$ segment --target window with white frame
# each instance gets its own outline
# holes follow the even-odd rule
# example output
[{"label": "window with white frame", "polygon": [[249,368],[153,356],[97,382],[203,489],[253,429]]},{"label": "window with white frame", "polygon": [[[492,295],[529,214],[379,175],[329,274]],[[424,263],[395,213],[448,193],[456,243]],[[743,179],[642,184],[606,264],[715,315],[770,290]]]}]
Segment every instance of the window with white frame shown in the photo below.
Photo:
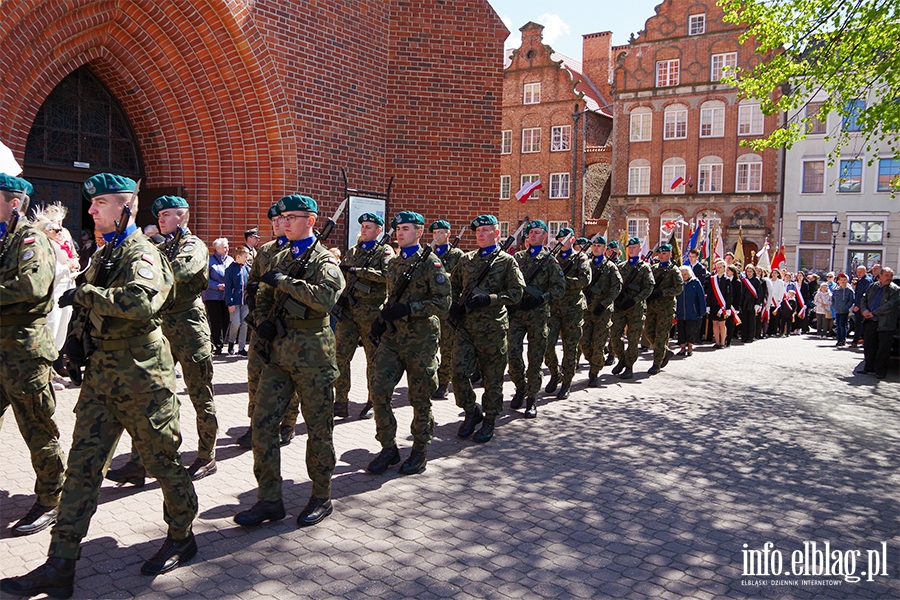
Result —
[{"label": "window with white frame", "polygon": [[861,130],[861,126],[858,122],[859,116],[866,106],[865,100],[852,100],[845,103],[845,107],[849,113],[849,115],[842,118],[842,131],[848,131],[852,132]]},{"label": "window with white frame", "polygon": [[509,199],[511,191],[511,175],[500,175],[500,199]]},{"label": "window with white frame", "polygon": [[883,242],[884,226],[885,224],[883,220],[858,220],[850,222],[849,244],[879,244]]},{"label": "window with white frame", "polygon": [[551,239],[555,238],[555,237],[561,229],[568,227],[568,221],[549,221],[548,223],[549,235]]},{"label": "window with white frame", "polygon": [[722,159],[716,156],[708,156],[700,160],[698,171],[698,193],[722,193],[723,167]]},{"label": "window with white frame", "polygon": [[705,21],[706,15],[704,14],[689,15],[689,20],[688,35],[699,35],[705,33]]},{"label": "window with white frame", "polygon": [[701,105],[700,114],[700,138],[707,138],[724,137],[725,110],[725,106],[724,102],[716,100],[703,102]]},{"label": "window with white frame", "polygon": [[[521,175],[520,182],[520,189],[531,183],[536,182],[540,179],[540,174],[527,174],[525,175]],[[534,199],[538,198],[539,190],[535,189],[526,199]]]},{"label": "window with white frame", "polygon": [[679,59],[670,59],[656,62],[656,86],[661,87],[674,86],[679,84],[680,68],[680,63]]},{"label": "window with white frame", "polygon": [[677,158],[670,158],[665,160],[662,167],[662,177],[661,190],[663,194],[685,194],[685,186],[686,168],[684,159],[675,157]]},{"label": "window with white frame", "polygon": [[858,193],[862,191],[862,173],[863,167],[861,159],[851,159],[849,160],[840,160],[839,167],[839,178],[838,191],[844,193]]},{"label": "window with white frame", "polygon": [[550,198],[569,198],[570,177],[570,173],[550,173]]},{"label": "window with white frame", "polygon": [[809,220],[805,219],[800,222],[800,241],[803,243],[826,243],[830,244],[832,239],[831,220]]},{"label": "window with white frame", "polygon": [[735,189],[736,192],[760,192],[762,185],[762,157],[755,154],[746,154],[739,157],[737,161],[737,165]]},{"label": "window with white frame", "polygon": [[652,132],[652,112],[650,108],[646,107],[639,107],[632,110],[630,114],[630,141],[634,142],[643,141],[651,141]]},{"label": "window with white frame", "polygon": [[883,252],[880,250],[854,250],[848,251],[848,272],[854,273],[858,266],[864,266],[869,269],[876,264],[883,264]]},{"label": "window with white frame", "polygon": [[797,251],[798,253],[798,269],[808,272],[815,272],[822,273],[830,270],[831,260],[831,249],[819,248],[809,248],[799,247]]},{"label": "window with white frame", "polygon": [[686,138],[688,110],[686,106],[679,104],[675,104],[666,108],[664,114],[664,139],[682,139]]},{"label": "window with white frame", "polygon": [[747,104],[743,103],[739,106],[738,121],[738,134],[742,136],[747,135],[761,135],[763,131],[764,117],[759,104],[755,103]]},{"label": "window with white frame", "polygon": [[511,154],[512,150],[512,130],[501,130],[501,154]]},{"label": "window with white frame", "polygon": [[572,127],[568,124],[563,126],[553,126],[551,130],[551,151],[567,151],[571,150],[571,131]]},{"label": "window with white frame", "polygon": [[501,238],[505,238],[509,236],[509,221],[501,221],[499,224]]},{"label": "window with white frame", "polygon": [[891,158],[883,158],[879,160],[877,186],[877,192],[896,192],[900,191],[900,160]]},{"label": "window with white frame", "polygon": [[644,159],[638,159],[631,162],[629,166],[628,191],[628,195],[646,195],[650,193],[650,162]]},{"label": "window with white frame", "polygon": [[728,53],[714,54],[711,56],[710,79],[713,83],[720,81],[726,72],[732,73],[737,64],[737,52],[730,52]]},{"label": "window with white frame", "polygon": [[628,216],[627,225],[628,237],[640,237],[642,240],[649,235],[649,219],[642,213],[633,213]]},{"label": "window with white frame", "polygon": [[801,193],[824,193],[825,187],[825,160],[807,160],[803,162],[802,174]]},{"label": "window with white frame", "polygon": [[826,127],[827,115],[821,113],[824,102],[809,102],[806,106],[805,111],[805,115],[809,120],[807,124],[807,134],[822,134],[826,133]]},{"label": "window with white frame", "polygon": [[522,153],[536,153],[541,151],[541,128],[526,128],[522,130]]},{"label": "window with white frame", "polygon": [[537,104],[541,102],[541,83],[537,82],[538,83],[530,83],[524,84],[523,95],[523,104]]}]

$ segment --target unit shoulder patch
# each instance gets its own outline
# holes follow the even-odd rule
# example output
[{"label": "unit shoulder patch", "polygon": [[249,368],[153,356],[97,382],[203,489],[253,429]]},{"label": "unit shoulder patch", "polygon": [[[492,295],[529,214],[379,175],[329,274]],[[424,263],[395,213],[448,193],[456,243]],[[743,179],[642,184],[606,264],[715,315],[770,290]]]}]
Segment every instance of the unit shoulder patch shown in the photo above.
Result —
[{"label": "unit shoulder patch", "polygon": [[152,265],[155,264],[155,260],[152,255],[145,253],[144,252],[141,256],[141,260],[142,260]]},{"label": "unit shoulder patch", "polygon": [[138,275],[143,278],[149,280],[154,279],[154,274],[152,270],[145,267],[143,267],[138,270]]}]

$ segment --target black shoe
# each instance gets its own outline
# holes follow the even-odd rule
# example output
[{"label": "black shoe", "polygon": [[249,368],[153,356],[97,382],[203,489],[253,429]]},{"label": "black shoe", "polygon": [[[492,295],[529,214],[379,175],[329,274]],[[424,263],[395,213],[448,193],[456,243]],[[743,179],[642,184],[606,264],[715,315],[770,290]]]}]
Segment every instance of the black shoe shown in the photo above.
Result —
[{"label": "black shoe", "polygon": [[492,439],[495,427],[495,418],[484,418],[482,425],[478,432],[475,433],[472,440],[477,443],[485,443]]},{"label": "black shoe", "polygon": [[413,450],[408,458],[404,462],[399,469],[399,473],[403,475],[412,475],[421,473],[425,470],[427,462],[426,453]]},{"label": "black shoe", "polygon": [[194,535],[191,533],[187,538],[180,540],[176,540],[168,536],[161,547],[154,556],[145,562],[141,569],[141,573],[145,575],[156,575],[168,572],[186,563],[194,557],[197,553],[197,547]]},{"label": "black shoe", "polygon": [[63,599],[71,598],[73,589],[76,559],[48,558],[44,564],[23,576],[0,579],[0,591],[17,596],[29,597],[41,594],[46,594],[54,598]]},{"label": "black shoe", "polygon": [[525,418],[530,419],[536,418],[537,414],[536,405],[536,401],[534,397],[530,397],[526,399],[526,409],[524,413]]},{"label": "black shoe", "polygon": [[447,389],[447,385],[440,385],[437,389],[431,396],[431,398],[437,400],[446,399],[448,396]]},{"label": "black shoe", "polygon": [[511,410],[516,410],[520,409],[523,405],[524,397],[524,391],[517,389],[511,401],[510,406]]},{"label": "black shoe", "polygon": [[621,373],[625,368],[626,367],[625,362],[620,360],[615,366],[612,370],[612,374],[617,375]]},{"label": "black shoe", "polygon": [[631,379],[633,376],[633,370],[631,366],[626,366],[628,367],[625,367],[623,372],[619,375],[620,379]]},{"label": "black shoe", "polygon": [[286,516],[282,500],[275,501],[259,501],[250,509],[239,513],[234,517],[234,521],[238,524],[247,527],[254,527],[259,525],[266,521],[276,521],[282,519]]},{"label": "black shoe", "polygon": [[477,385],[482,379],[482,376],[479,369],[476,369],[472,376],[471,375],[470,381],[473,386]]},{"label": "black shoe", "polygon": [[83,380],[82,375],[81,369],[77,366],[71,363],[72,362],[67,362],[67,366],[66,368],[69,378],[73,385],[77,387],[81,385]]},{"label": "black shoe", "polygon": [[458,437],[463,438],[467,438],[472,435],[476,426],[483,421],[484,417],[481,408],[477,405],[475,405],[474,409],[465,413],[466,414],[465,418],[458,431]]},{"label": "black shoe", "polygon": [[589,387],[593,388],[598,387],[598,375],[596,374],[591,373],[590,375],[589,373],[588,383],[588,387]]},{"label": "black shoe", "polygon": [[223,351],[223,347],[220,345],[214,347],[214,353],[215,355],[219,355],[223,354],[222,349]]},{"label": "black shoe", "polygon": [[545,391],[548,395],[556,391],[559,380],[559,374],[557,373],[555,374],[551,374],[550,378],[546,387],[545,386]]},{"label": "black shoe", "polygon": [[193,481],[196,481],[213,474],[217,472],[217,465],[214,458],[206,459],[197,458],[187,470],[188,474]]},{"label": "black shoe", "polygon": [[655,375],[659,373],[660,371],[660,367],[659,367],[654,364],[648,371],[649,376],[650,375]]},{"label": "black shoe", "polygon": [[340,402],[342,403],[335,402],[333,410],[333,416],[339,418],[345,418],[349,417],[349,402]]},{"label": "black shoe", "polygon": [[330,498],[323,499],[311,497],[306,507],[297,518],[297,525],[303,527],[312,526],[317,524],[323,520],[333,512],[333,507]]},{"label": "black shoe", "polygon": [[570,386],[570,382],[565,382],[561,384],[559,391],[555,394],[557,399],[565,399],[569,397]]},{"label": "black shoe", "polygon": [[614,356],[610,354],[605,360],[604,363],[607,366],[612,365],[615,361],[615,360]]},{"label": "black shoe", "polygon": [[34,534],[47,528],[56,523],[59,510],[58,506],[51,507],[42,505],[36,501],[28,513],[13,526],[12,531],[12,536],[22,536]]},{"label": "black shoe", "polygon": [[234,344],[232,343],[228,345],[227,355],[234,355],[235,353]]},{"label": "black shoe", "polygon": [[368,400],[362,411],[360,412],[359,417],[361,420],[373,418],[374,414],[373,406],[371,402]]},{"label": "black shoe", "polygon": [[238,355],[243,357],[247,357],[248,355],[248,351],[245,349],[240,349],[242,350],[238,350]]},{"label": "black shoe", "polygon": [[292,440],[295,436],[294,427],[290,425],[280,425],[280,446],[284,446],[289,445]]},{"label": "black shoe", "polygon": [[672,351],[667,349],[665,355],[662,360],[660,367],[662,369],[666,367],[670,360],[674,355]]},{"label": "black shoe", "polygon": [[242,435],[236,440],[236,444],[243,448],[252,448],[252,426]]},{"label": "black shoe", "polygon": [[108,471],[106,475],[106,479],[119,483],[121,485],[128,484],[132,484],[138,487],[143,487],[145,483],[146,472],[143,466],[135,463],[130,462],[120,468]]},{"label": "black shoe", "polygon": [[396,445],[390,448],[383,448],[376,458],[367,465],[367,472],[373,474],[382,474],[391,466],[400,462],[400,454]]}]

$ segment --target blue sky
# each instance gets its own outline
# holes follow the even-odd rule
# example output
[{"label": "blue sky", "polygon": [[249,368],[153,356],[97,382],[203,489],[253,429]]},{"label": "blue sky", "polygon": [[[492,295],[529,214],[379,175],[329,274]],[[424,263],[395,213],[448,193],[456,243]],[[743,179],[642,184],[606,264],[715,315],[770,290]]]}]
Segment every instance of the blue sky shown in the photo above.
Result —
[{"label": "blue sky", "polygon": [[521,36],[519,29],[530,20],[544,25],[544,42],[557,51],[578,60],[582,59],[582,35],[604,31],[613,31],[613,44],[618,45],[627,43],[631,34],[642,30],[646,20],[655,14],[654,9],[662,0],[488,0],[513,34],[507,41],[505,46],[515,48],[520,45]]}]

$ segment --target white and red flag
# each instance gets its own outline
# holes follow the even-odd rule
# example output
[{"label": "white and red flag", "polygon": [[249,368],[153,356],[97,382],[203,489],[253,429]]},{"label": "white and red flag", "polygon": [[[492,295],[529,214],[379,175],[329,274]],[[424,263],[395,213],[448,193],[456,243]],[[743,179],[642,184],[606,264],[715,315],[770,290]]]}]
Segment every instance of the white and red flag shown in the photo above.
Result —
[{"label": "white and red flag", "polygon": [[528,197],[535,191],[542,188],[542,184],[540,180],[530,182],[522,186],[522,187],[516,194],[516,199],[523,203],[527,201]]}]

